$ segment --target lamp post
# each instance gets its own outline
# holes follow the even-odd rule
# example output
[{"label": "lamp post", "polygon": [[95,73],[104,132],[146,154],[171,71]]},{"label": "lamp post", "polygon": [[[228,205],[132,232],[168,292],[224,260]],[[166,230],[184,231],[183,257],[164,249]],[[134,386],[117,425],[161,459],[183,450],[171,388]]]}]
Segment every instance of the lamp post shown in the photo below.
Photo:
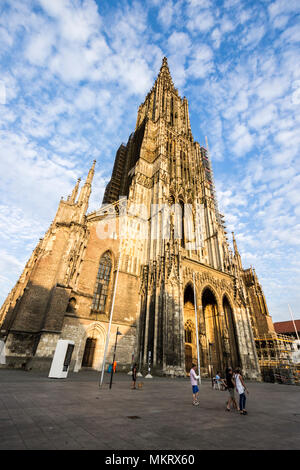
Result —
[{"label": "lamp post", "polygon": [[290,313],[293,324],[295,331],[298,342],[299,341],[299,337],[297,329],[295,323],[292,311],[290,306],[288,303],[288,306]]},{"label": "lamp post", "polygon": [[117,344],[118,335],[122,335],[121,331],[120,333],[119,330],[119,326],[117,329],[115,342],[114,351],[113,359],[112,364],[111,372],[110,383],[109,387],[111,390],[112,384],[112,382],[114,370],[113,366],[114,366],[116,352]]},{"label": "lamp post", "polygon": [[209,360],[210,376],[212,383],[212,388],[213,386],[212,371],[212,366],[211,361],[212,363],[211,350],[211,346],[213,346],[213,343],[209,342]]},{"label": "lamp post", "polygon": [[198,368],[199,383],[201,386],[201,375],[200,362],[199,343],[198,327],[197,310],[196,292],[195,283],[195,273],[193,273],[193,279],[194,297],[194,303],[195,315],[196,333],[197,352]]},{"label": "lamp post", "polygon": [[119,271],[120,263],[121,252],[120,251],[119,256],[118,263],[115,281],[113,296],[111,308],[110,317],[107,335],[106,339],[104,355],[103,359],[101,376],[99,384],[100,389],[101,388],[103,383],[104,373],[106,358],[108,347],[110,335],[111,326],[112,322],[114,306],[116,293],[117,284]]}]

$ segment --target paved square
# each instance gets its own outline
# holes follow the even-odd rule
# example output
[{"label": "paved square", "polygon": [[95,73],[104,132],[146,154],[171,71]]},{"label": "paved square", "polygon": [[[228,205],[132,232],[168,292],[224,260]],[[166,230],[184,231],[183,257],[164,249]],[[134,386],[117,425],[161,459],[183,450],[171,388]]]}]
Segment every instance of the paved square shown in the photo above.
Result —
[{"label": "paved square", "polygon": [[285,450],[300,449],[300,386],[247,382],[250,394],[247,398],[246,407],[250,413],[245,417],[233,411],[229,413],[224,410],[228,392],[212,390],[210,381],[204,379],[200,391],[200,406],[192,407],[192,395],[189,379],[174,379],[166,378],[140,379],[143,383],[142,390],[130,390],[131,378],[128,374],[117,373],[114,377],[113,388],[109,390],[109,376],[105,373],[104,388],[99,390],[99,374],[92,371],[84,371],[77,373],[70,373],[67,379],[49,379],[45,373],[30,372],[1,369],[0,374],[0,449],[38,449],[59,450],[69,449],[144,450],[199,450],[256,449]]}]

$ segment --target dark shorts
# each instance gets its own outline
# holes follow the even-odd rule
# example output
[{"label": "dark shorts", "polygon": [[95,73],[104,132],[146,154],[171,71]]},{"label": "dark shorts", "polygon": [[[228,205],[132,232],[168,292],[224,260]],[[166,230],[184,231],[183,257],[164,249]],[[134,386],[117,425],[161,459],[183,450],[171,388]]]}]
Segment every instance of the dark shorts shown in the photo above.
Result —
[{"label": "dark shorts", "polygon": [[195,393],[199,392],[199,389],[197,385],[194,385],[192,386],[193,394],[197,394]]}]

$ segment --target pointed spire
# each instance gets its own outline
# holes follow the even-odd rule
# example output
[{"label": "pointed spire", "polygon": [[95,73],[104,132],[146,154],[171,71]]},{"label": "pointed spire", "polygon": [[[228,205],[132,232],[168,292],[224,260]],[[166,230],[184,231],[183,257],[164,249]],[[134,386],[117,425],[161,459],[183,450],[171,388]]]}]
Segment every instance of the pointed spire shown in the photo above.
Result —
[{"label": "pointed spire", "polygon": [[87,208],[89,199],[91,192],[91,186],[94,175],[96,160],[94,160],[91,169],[90,169],[85,183],[81,190],[80,195],[78,200],[78,204],[82,204],[86,205],[86,210]]},{"label": "pointed spire", "polygon": [[94,159],[91,169],[89,171],[86,182],[87,183],[91,184],[92,182],[95,170],[96,159],[95,161]]},{"label": "pointed spire", "polygon": [[158,75],[158,79],[161,78],[163,78],[169,81],[175,90],[174,85],[169,68],[167,59],[165,56],[162,61],[162,64]]},{"label": "pointed spire", "polygon": [[81,178],[78,178],[77,182],[72,192],[71,196],[68,197],[68,201],[72,203],[75,203],[78,192],[79,187],[81,180]]},{"label": "pointed spire", "polygon": [[242,264],[240,255],[238,250],[237,245],[234,234],[234,232],[232,232],[233,245],[234,249],[234,255],[238,263],[239,268],[242,269]]},{"label": "pointed spire", "polygon": [[239,254],[236,241],[235,239],[234,232],[232,232],[233,245],[235,254]]},{"label": "pointed spire", "polygon": [[167,67],[168,71],[169,69],[168,64],[167,57],[163,57],[161,68],[160,70],[162,70],[163,67]]}]

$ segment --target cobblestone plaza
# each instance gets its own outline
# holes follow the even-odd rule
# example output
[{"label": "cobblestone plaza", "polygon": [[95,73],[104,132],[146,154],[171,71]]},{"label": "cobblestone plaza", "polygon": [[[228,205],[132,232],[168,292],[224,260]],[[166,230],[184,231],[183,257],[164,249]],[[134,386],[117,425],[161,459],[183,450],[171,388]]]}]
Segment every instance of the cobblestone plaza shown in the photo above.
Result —
[{"label": "cobblestone plaza", "polygon": [[15,450],[72,450],[169,450],[228,450],[232,449],[251,450],[295,450],[300,448],[300,435],[299,386],[252,382],[247,382],[249,392],[246,405],[249,414],[243,417],[236,412],[226,412],[225,407],[228,392],[212,390],[210,381],[204,379],[200,388],[200,406],[193,407],[189,379],[178,378],[174,379],[168,378],[139,379],[143,384],[142,389],[130,390],[131,378],[128,374],[116,373],[112,386],[109,390],[109,375],[105,374],[103,388],[99,390],[99,373],[91,371],[70,373],[67,379],[50,379],[43,373],[14,370],[0,370],[0,449]]}]

